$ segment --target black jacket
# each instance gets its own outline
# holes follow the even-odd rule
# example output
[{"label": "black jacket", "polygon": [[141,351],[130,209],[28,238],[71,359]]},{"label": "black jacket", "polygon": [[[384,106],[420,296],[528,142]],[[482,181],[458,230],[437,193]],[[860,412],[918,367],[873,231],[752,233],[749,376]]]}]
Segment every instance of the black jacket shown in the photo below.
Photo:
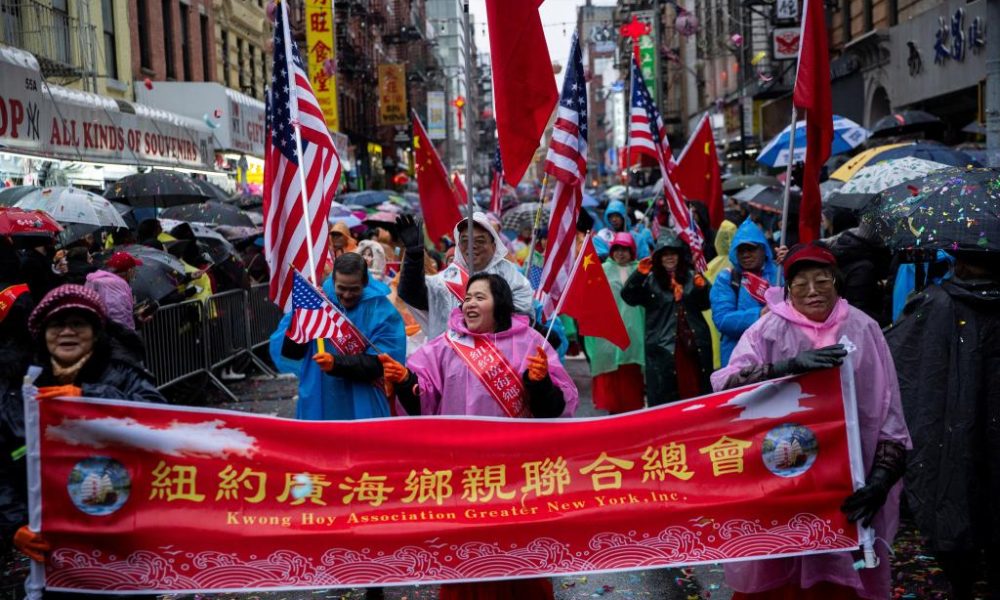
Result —
[{"label": "black jacket", "polygon": [[890,260],[890,254],[886,249],[855,234],[851,229],[840,234],[832,244],[831,251],[837,259],[838,266],[845,277],[842,283],[841,295],[851,305],[859,309],[884,326],[889,322],[885,317],[886,293],[882,283],[888,276]]},{"label": "black jacket", "polygon": [[1000,282],[951,280],[927,288],[911,297],[897,323],[885,332],[897,370],[904,412],[913,444],[908,461],[904,490],[921,533],[929,538],[932,550],[960,551],[983,547],[988,541],[1000,539],[1000,353]]}]

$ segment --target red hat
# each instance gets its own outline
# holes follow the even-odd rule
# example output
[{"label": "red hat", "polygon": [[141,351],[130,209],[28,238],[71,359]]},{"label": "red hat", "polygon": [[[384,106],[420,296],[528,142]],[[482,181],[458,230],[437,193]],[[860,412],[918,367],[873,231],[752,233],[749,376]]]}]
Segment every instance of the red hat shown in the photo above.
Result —
[{"label": "red hat", "polygon": [[34,309],[28,319],[28,328],[32,335],[37,337],[42,331],[46,322],[58,314],[70,310],[75,310],[89,314],[102,326],[107,322],[106,311],[103,301],[96,291],[80,285],[72,284],[64,284],[50,291]]},{"label": "red hat", "polygon": [[623,247],[631,251],[633,258],[637,255],[636,245],[633,236],[627,232],[618,232],[613,237],[610,246],[611,251],[616,247]]},{"label": "red hat", "polygon": [[784,261],[783,268],[784,275],[786,280],[790,278],[789,276],[792,266],[801,262],[808,262],[837,267],[837,262],[835,257],[825,245],[814,242],[813,243],[794,246],[790,251]]},{"label": "red hat", "polygon": [[125,251],[117,251],[106,261],[105,266],[111,270],[117,272],[124,272],[143,264],[142,260]]}]

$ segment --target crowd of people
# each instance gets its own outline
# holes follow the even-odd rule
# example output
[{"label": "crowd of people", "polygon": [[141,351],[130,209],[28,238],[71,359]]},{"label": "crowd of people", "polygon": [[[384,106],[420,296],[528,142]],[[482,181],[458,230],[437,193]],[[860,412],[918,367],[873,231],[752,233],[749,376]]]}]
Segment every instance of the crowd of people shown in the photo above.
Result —
[{"label": "crowd of people", "polygon": [[[787,248],[778,244],[753,213],[732,206],[721,226],[705,233],[713,242],[706,272],[696,270],[690,248],[667,226],[659,227],[623,202],[609,202],[593,240],[632,343],[623,350],[600,338],[578,338],[569,318],[546,323],[529,276],[536,251],[544,251],[546,231],[505,231],[496,216],[478,212],[460,221],[444,244],[429,244],[417,219],[407,213],[383,227],[331,225],[322,291],[364,337],[366,350],[349,355],[328,342],[297,343],[287,336],[292,314],[286,314],[270,339],[269,354],[278,370],[298,377],[297,418],[309,420],[349,420],[402,415],[466,415],[520,418],[573,417],[581,395],[563,364],[568,355],[588,359],[594,406],[613,414],[640,410],[738,386],[850,362],[856,380],[866,485],[843,501],[848,518],[875,527],[879,567],[857,570],[850,553],[745,562],[726,566],[727,581],[739,598],[889,598],[890,582],[888,551],[905,504],[954,585],[954,598],[972,598],[974,584],[988,571],[995,596],[1000,568],[1000,512],[990,508],[1000,488],[1000,263],[987,253],[950,250],[932,280],[914,282],[896,274],[905,270],[860,221],[835,212],[826,215],[827,240]],[[2,538],[35,560],[44,560],[44,536],[28,530],[24,464],[17,451],[24,445],[21,381],[29,364],[40,364],[39,397],[88,396],[164,403],[145,364],[139,331],[158,305],[244,287],[269,279],[258,234],[237,241],[242,256],[214,262],[185,222],[167,232],[152,218],[134,232],[115,231],[112,241],[87,238],[60,249],[50,242],[27,245],[0,237],[0,447],[0,506]],[[170,253],[183,263],[185,274],[156,302],[137,302],[131,280],[144,259],[140,246]],[[442,598],[553,598],[548,579],[443,586]]]}]

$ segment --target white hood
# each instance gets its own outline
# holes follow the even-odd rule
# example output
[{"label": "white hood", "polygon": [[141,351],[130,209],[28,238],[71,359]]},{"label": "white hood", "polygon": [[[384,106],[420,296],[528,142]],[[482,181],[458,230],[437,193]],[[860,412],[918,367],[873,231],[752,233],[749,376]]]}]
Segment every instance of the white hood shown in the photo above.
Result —
[{"label": "white hood", "polygon": [[[493,236],[495,245],[495,253],[487,265],[483,270],[488,271],[499,262],[506,258],[508,251],[506,245],[500,235],[494,228],[484,213],[478,211],[473,213],[473,221],[475,225],[479,225],[487,231]],[[460,234],[459,236],[460,226],[469,220],[466,218],[459,221],[454,228],[453,233],[453,239],[456,243],[455,262],[471,273],[471,269],[464,255],[463,251],[467,249],[467,245],[459,244]]]}]

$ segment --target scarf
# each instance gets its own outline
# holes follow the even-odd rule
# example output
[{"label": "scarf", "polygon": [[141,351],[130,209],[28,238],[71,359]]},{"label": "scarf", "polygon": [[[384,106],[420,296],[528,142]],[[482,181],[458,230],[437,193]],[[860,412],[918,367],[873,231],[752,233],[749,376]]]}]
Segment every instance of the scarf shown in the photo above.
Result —
[{"label": "scarf", "polygon": [[79,360],[73,364],[65,367],[61,366],[54,358],[50,358],[53,376],[60,384],[65,385],[72,384],[86,363],[92,357],[92,352],[88,352]]}]

